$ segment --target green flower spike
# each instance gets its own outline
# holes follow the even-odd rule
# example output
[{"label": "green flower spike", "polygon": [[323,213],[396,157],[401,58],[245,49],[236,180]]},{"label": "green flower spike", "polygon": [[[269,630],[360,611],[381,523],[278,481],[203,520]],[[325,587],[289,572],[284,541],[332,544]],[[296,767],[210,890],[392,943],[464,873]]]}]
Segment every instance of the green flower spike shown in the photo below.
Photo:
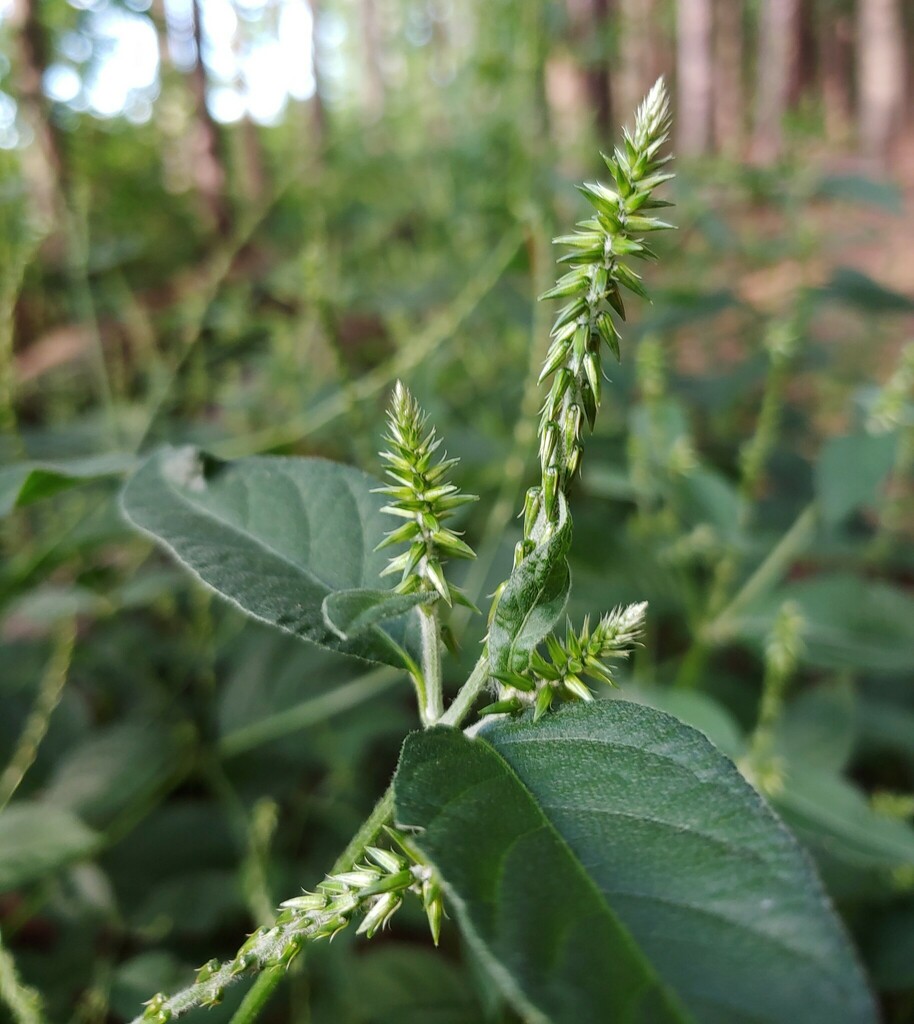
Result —
[{"label": "green flower spike", "polygon": [[[527,508],[544,506],[547,519],[554,523],[558,516],[558,492],[566,492],[579,468],[582,454],[584,420],[592,430],[601,401],[603,374],[602,357],[604,343],[616,359],[620,360],[620,338],[614,317],[625,320],[623,288],[645,299],[647,294],[630,261],[657,258],[641,236],[673,226],[648,214],[650,210],[673,204],[653,198],[654,189],[674,176],[662,170],[670,158],[657,155],[667,138],[670,123],[668,99],[662,80],[657,81],[637,112],[634,130],[623,134],[623,146],[603,158],[612,176],[614,188],[598,183],[584,183],[579,189],[594,208],[594,216],[578,224],[576,232],[553,240],[571,250],[558,260],[572,267],[541,299],[566,298],[552,329],[552,339],[539,381],[553,380],[541,412],[540,431],[541,485],[530,491]],[[534,517],[526,517],[532,522],[525,529],[525,541],[529,541]],[[520,549],[520,558],[528,552],[529,544]]]},{"label": "green flower spike", "polygon": [[404,524],[388,533],[379,548],[408,542],[408,550],[392,559],[383,574],[401,574],[396,590],[401,593],[429,592],[437,595],[449,605],[455,602],[469,604],[460,591],[446,580],[442,566],[446,558],[475,558],[475,554],[459,535],[443,525],[460,506],[479,499],[475,496],[460,493],[458,487],[447,480],[447,473],[460,461],[444,455],[435,463],[435,455],[441,443],[434,429],[427,426],[427,418],[406,387],[398,381],[394,390],[388,414],[388,450],[379,453],[387,464],[386,474],[393,483],[377,490],[392,500],[382,511],[405,520]]},{"label": "green flower spike", "polygon": [[646,602],[616,608],[602,617],[591,631],[589,619],[585,618],[581,631],[577,634],[568,622],[564,641],[553,634],[545,639],[545,654],[534,650],[527,670],[499,676],[499,700],[483,709],[481,714],[518,713],[532,705],[536,721],[557,701],[592,700],[594,696],[583,677],[611,685],[615,685],[607,659],[628,657],[642,632],[647,606]]}]

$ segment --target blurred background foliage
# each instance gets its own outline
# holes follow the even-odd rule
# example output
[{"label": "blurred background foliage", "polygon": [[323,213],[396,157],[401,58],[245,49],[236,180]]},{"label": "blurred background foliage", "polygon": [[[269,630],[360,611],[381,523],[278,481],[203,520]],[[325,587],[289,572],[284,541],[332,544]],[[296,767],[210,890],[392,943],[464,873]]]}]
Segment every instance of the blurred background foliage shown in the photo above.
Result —
[{"label": "blurred background foliage", "polygon": [[[181,983],[211,955],[228,955],[280,900],[317,881],[385,785],[404,733],[416,724],[408,682],[270,634],[199,590],[120,520],[119,476],[159,442],[196,442],[225,457],[269,452],[326,455],[376,472],[384,402],[397,376],[413,387],[461,464],[460,485],[483,496],[461,522],[480,556],[461,580],[474,597],[508,573],[522,494],[535,473],[535,386],[549,323],[534,299],[556,276],[549,239],[584,212],[572,183],[600,173],[599,154],[659,72],[668,76],[676,102],[676,236],[660,239],[661,264],[649,272],[654,305],[636,307],[575,498],[574,615],[647,598],[650,628],[619,695],[657,704],[707,732],[757,782],[812,853],[860,948],[891,1024],[914,1021],[914,347],[914,105],[914,7],[900,0],[64,0],[0,2],[0,537],[0,1019],[94,1022],[128,1020],[152,993]],[[370,1024],[512,1020],[451,928],[437,957],[407,913],[370,948],[344,937],[309,956],[268,1011],[275,1020]],[[446,669],[452,687],[473,660],[482,623],[454,616],[463,651]],[[241,991],[206,1019],[226,1021]]]}]

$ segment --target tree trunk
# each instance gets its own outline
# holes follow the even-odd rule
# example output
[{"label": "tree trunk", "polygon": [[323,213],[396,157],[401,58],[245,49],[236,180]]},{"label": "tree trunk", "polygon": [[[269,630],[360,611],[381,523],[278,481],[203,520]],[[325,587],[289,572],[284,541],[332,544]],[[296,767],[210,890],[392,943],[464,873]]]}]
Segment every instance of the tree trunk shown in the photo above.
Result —
[{"label": "tree trunk", "polygon": [[363,109],[368,120],[375,121],[382,115],[385,105],[386,85],[381,62],[382,48],[382,40],[376,0],[361,0],[361,21],[364,57],[363,78]]},{"label": "tree trunk", "polygon": [[818,33],[820,50],[819,58],[826,136],[832,142],[845,142],[849,134],[853,113],[853,89],[852,78],[853,56],[853,25],[850,17],[837,9],[833,0],[826,0],[820,7],[818,14],[819,28]]},{"label": "tree trunk", "polygon": [[49,106],[43,91],[43,78],[48,65],[48,50],[45,29],[41,21],[39,0],[15,0],[10,23],[15,31],[16,87],[25,117],[35,136],[35,146],[26,148],[23,158],[23,167],[34,203],[36,216],[43,226],[50,227],[56,221],[66,197],[66,164],[64,139],[51,119]]},{"label": "tree trunk", "polygon": [[760,16],[757,62],[757,96],[753,145],[753,158],[761,164],[771,163],[780,157],[783,147],[783,123],[798,53],[798,26],[799,0],[763,0]]},{"label": "tree trunk", "polygon": [[607,31],[611,10],[611,0],[566,0],[569,23],[569,33],[579,68],[579,73],[590,108],[593,112],[597,135],[604,145],[613,137],[613,102],[610,70],[612,62]]},{"label": "tree trunk", "polygon": [[712,67],[711,47],[713,22],[711,0],[677,0],[677,100],[676,119],[679,152],[686,156],[702,155],[708,151],[711,135]]},{"label": "tree trunk", "polygon": [[656,0],[617,0],[618,62],[619,69],[613,80],[614,91],[618,99],[618,109],[626,115],[634,110],[661,71],[657,40],[660,32],[657,26]]},{"label": "tree trunk", "polygon": [[714,132],[716,147],[720,152],[732,157],[738,156],[742,149],[744,138],[744,112],[745,94],[743,77],[744,43],[743,4],[734,0],[717,0],[715,11],[714,66]]},{"label": "tree trunk", "polygon": [[194,102],[195,137],[193,147],[193,170],[196,187],[219,234],[224,237],[230,235],[232,228],[232,216],[227,194],[228,180],[220,129],[210,113],[206,100],[207,88],[207,76],[203,58],[203,48],[201,6],[200,0],[193,0],[192,10],[195,51],[194,62],[190,72],[190,84]]},{"label": "tree trunk", "polygon": [[885,164],[899,139],[903,123],[905,76],[904,38],[900,7],[897,0],[860,0],[858,11],[858,55],[859,119],[861,144],[865,154]]}]

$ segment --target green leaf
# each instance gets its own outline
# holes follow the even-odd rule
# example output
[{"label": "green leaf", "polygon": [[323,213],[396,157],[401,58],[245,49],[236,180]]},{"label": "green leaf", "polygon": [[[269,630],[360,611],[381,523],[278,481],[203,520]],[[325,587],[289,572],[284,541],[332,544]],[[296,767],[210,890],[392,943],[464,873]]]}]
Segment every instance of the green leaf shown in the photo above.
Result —
[{"label": "green leaf", "polygon": [[182,744],[167,730],[160,726],[123,722],[96,732],[58,761],[55,771],[44,793],[47,802],[74,812],[93,826],[101,828],[109,824],[122,812],[133,806],[141,805],[163,787],[169,778],[181,771],[187,761],[187,744]]},{"label": "green leaf", "polygon": [[406,614],[419,605],[428,601],[428,597],[425,593],[401,594],[388,590],[353,589],[332,592],[323,600],[322,611],[326,624],[342,640],[347,640],[375,626]]},{"label": "green leaf", "polygon": [[537,546],[512,573],[496,607],[489,632],[489,659],[492,672],[498,674],[526,669],[530,654],[549,632],[564,612],[570,589],[570,573],[566,557],[571,539],[571,523],[564,497],[559,495],[559,522],[548,537],[540,540]]},{"label": "green leaf", "polygon": [[779,754],[799,771],[809,766],[839,774],[850,760],[856,742],[856,692],[849,679],[845,679],[830,685],[821,685],[801,693],[787,705],[783,714],[775,726],[775,746]]},{"label": "green leaf", "polygon": [[13,509],[27,505],[75,486],[105,477],[122,474],[131,468],[135,461],[132,455],[113,453],[62,462],[35,461],[19,463],[0,469],[0,516],[9,514]]},{"label": "green leaf", "polygon": [[111,976],[110,1005],[114,1013],[123,1020],[130,1020],[152,993],[174,990],[187,982],[193,975],[193,971],[176,959],[171,953],[164,951],[152,951],[139,954],[117,965]]},{"label": "green leaf", "polygon": [[395,945],[376,949],[354,959],[348,968],[350,980],[347,990],[354,1019],[364,1024],[478,1024],[484,1019],[483,1012],[464,974],[437,952],[417,947]]},{"label": "green leaf", "polygon": [[627,684],[623,689],[614,692],[611,698],[636,702],[663,711],[706,736],[712,744],[733,760],[744,753],[746,744],[741,729],[732,714],[712,696],[697,690],[687,690],[656,686],[634,687]]},{"label": "green leaf", "polygon": [[840,200],[856,204],[873,206],[895,214],[901,214],[904,208],[903,193],[895,183],[853,174],[825,174],[818,184],[814,194],[823,198]]},{"label": "green leaf", "polygon": [[121,501],[129,521],[168,548],[199,579],[252,617],[318,645],[367,660],[403,667],[408,615],[370,626],[346,640],[325,619],[324,602],[333,592],[381,588],[380,571],[388,564],[385,554],[374,550],[386,532],[381,497],[371,492],[378,482],[356,469],[319,459],[253,457],[225,463],[192,448],[166,448],[153,455],[127,484]]},{"label": "green leaf", "polygon": [[869,672],[908,673],[914,661],[914,599],[903,588],[841,572],[833,572],[789,583],[766,595],[748,607],[733,628],[745,638],[763,644],[784,601],[796,601],[804,620],[802,662],[826,669],[861,669]]},{"label": "green leaf", "polygon": [[823,295],[871,314],[908,313],[914,310],[914,301],[909,296],[884,287],[863,272],[843,265],[835,270],[830,281],[822,289]]},{"label": "green leaf", "polygon": [[97,835],[69,812],[50,806],[27,801],[10,805],[0,813],[0,893],[29,884],[64,866],[89,854],[97,844]]},{"label": "green leaf", "polygon": [[804,853],[734,767],[700,734],[661,712],[621,700],[566,708],[533,726],[528,718],[484,727],[474,740],[452,730],[436,729],[407,738],[395,780],[397,822],[417,830],[414,842],[442,874],[452,912],[513,1004],[531,1021],[572,1024],[588,1021],[714,1024],[872,1024],[876,1014],[859,965]]},{"label": "green leaf", "polygon": [[846,780],[830,772],[798,764],[792,771],[789,766],[784,791],[773,801],[788,823],[808,845],[844,862],[860,867],[891,868],[914,865],[914,828],[906,822],[877,814],[868,803],[862,791]]},{"label": "green leaf", "polygon": [[816,489],[825,523],[832,526],[840,524],[847,516],[861,506],[875,504],[879,499],[881,490],[893,468],[897,440],[894,434],[875,435],[858,434],[828,439],[815,468]]},{"label": "green leaf", "polygon": [[896,907],[882,910],[862,945],[876,985],[882,991],[898,991],[914,989],[914,904],[910,901]]}]

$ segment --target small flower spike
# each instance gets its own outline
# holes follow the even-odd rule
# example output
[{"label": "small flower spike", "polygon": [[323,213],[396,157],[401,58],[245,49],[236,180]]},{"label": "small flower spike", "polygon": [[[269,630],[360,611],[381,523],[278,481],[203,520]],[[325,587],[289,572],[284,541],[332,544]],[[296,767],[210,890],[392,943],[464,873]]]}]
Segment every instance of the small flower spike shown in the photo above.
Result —
[{"label": "small flower spike", "polygon": [[386,473],[392,483],[377,490],[391,500],[382,511],[406,521],[390,532],[378,548],[407,543],[407,551],[392,558],[384,574],[399,574],[401,578],[395,590],[401,593],[429,592],[435,594],[450,605],[455,601],[467,603],[460,591],[446,580],[442,566],[447,558],[474,558],[475,554],[458,534],[444,525],[458,507],[479,499],[475,496],[460,493],[458,487],[447,480],[447,473],[460,461],[443,455],[435,462],[435,455],[441,443],[434,429],[428,427],[426,416],[402,382],[396,382],[388,414],[388,449],[380,453],[387,465]]},{"label": "small flower spike", "polygon": [[576,632],[568,623],[564,642],[553,634],[545,639],[545,652],[533,651],[528,669],[498,677],[500,699],[482,710],[481,714],[519,713],[532,705],[536,721],[556,702],[575,700],[590,701],[594,697],[583,677],[615,686],[607,659],[628,657],[642,633],[647,606],[646,602],[616,608],[602,617],[591,631],[589,619],[585,619],[581,632]]}]

